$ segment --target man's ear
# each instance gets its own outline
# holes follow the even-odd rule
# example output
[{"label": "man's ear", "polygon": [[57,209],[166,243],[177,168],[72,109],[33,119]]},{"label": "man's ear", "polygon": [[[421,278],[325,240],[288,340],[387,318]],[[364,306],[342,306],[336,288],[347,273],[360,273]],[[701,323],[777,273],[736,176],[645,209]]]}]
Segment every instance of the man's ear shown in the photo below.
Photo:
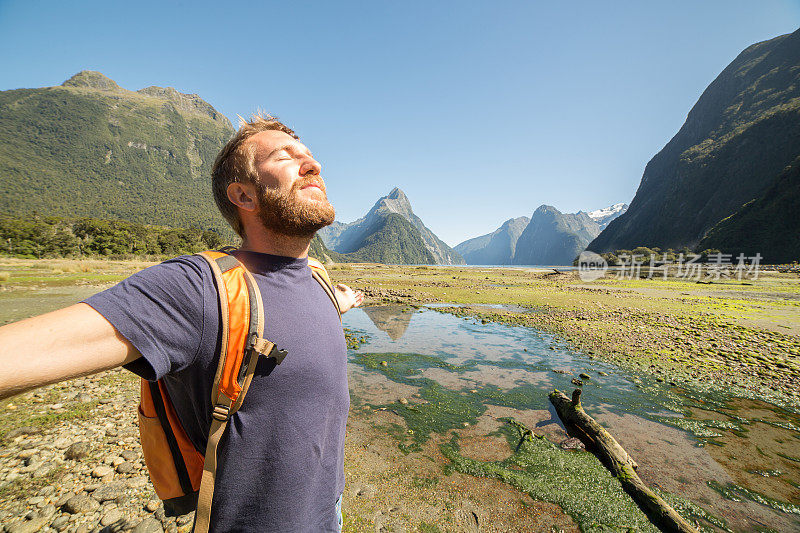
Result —
[{"label": "man's ear", "polygon": [[233,204],[242,209],[248,211],[255,211],[257,207],[257,202],[254,185],[247,183],[243,183],[235,182],[228,185],[227,192],[227,197]]}]

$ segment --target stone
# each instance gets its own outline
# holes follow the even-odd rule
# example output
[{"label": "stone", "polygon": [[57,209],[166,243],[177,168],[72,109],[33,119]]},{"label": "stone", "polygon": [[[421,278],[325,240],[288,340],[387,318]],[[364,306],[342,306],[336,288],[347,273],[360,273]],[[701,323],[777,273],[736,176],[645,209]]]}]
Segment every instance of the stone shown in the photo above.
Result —
[{"label": "stone", "polygon": [[127,480],[127,486],[134,489],[139,488],[145,487],[148,483],[148,479],[143,476],[136,476],[138,477],[133,477]]},{"label": "stone", "polygon": [[585,373],[580,373],[579,376],[581,378],[587,380],[591,379],[590,375],[584,372]]},{"label": "stone", "polygon": [[559,444],[562,449],[585,449],[583,442],[576,438],[567,438]]},{"label": "stone", "polygon": [[55,505],[51,504],[46,504],[48,505],[43,506],[40,511],[40,515],[44,517],[49,518],[55,514],[56,513],[56,509]]},{"label": "stone", "polygon": [[178,526],[182,526],[188,524],[192,524],[194,520],[194,512],[179,516],[176,521]]},{"label": "stone", "polygon": [[117,465],[116,470],[119,473],[130,473],[134,472],[137,468],[132,462],[125,461]]},{"label": "stone", "polygon": [[134,461],[138,459],[140,455],[139,453],[133,450],[125,450],[120,453],[121,457],[127,461]]},{"label": "stone", "polygon": [[370,484],[365,484],[357,489],[356,494],[357,496],[368,499],[374,498],[377,493],[377,490],[375,486]]},{"label": "stone", "polygon": [[122,512],[118,509],[112,509],[104,514],[99,522],[103,526],[110,526],[119,522],[124,522],[124,516]]},{"label": "stone", "polygon": [[56,489],[54,486],[50,485],[43,487],[37,494],[41,496],[47,497],[52,495],[55,493]]},{"label": "stone", "polygon": [[106,465],[100,465],[93,469],[91,473],[92,477],[99,478],[103,478],[112,475],[114,471],[112,468]]},{"label": "stone", "polygon": [[6,527],[5,530],[8,533],[35,533],[46,527],[49,518],[43,517],[39,517],[31,520],[16,523]]},{"label": "stone", "polygon": [[60,515],[53,520],[49,526],[56,530],[60,532],[66,529],[69,523],[69,515]]},{"label": "stone", "polygon": [[163,533],[163,529],[159,521],[152,517],[148,517],[143,520],[131,529],[131,533]]},{"label": "stone", "polygon": [[30,435],[37,434],[41,433],[41,429],[29,426],[21,426],[23,427],[16,428],[10,431],[5,435],[5,439],[10,440],[22,435]]},{"label": "stone", "polygon": [[115,481],[102,486],[92,493],[92,497],[96,500],[102,502],[114,500],[122,496],[126,488],[126,483],[123,481]]},{"label": "stone", "polygon": [[408,405],[409,402],[408,401],[406,398],[403,397],[399,399],[399,403],[403,405]]},{"label": "stone", "polygon": [[48,462],[43,464],[39,466],[33,471],[32,476],[35,478],[43,477],[50,473],[54,467],[54,465]]},{"label": "stone", "polygon": [[75,496],[75,494],[71,492],[67,492],[59,497],[54,503],[55,507],[60,508],[70,499]]},{"label": "stone", "polygon": [[575,378],[571,378],[571,383],[577,386],[583,386],[584,382],[579,379]]},{"label": "stone", "polygon": [[82,459],[88,455],[90,450],[90,444],[84,441],[82,442],[76,442],[70,445],[67,449],[64,455],[65,459],[76,460]]},{"label": "stone", "polygon": [[23,450],[16,456],[20,459],[24,461],[29,459],[35,456],[38,452],[38,450],[32,449],[26,449],[28,450]]},{"label": "stone", "polygon": [[154,512],[159,508],[160,504],[161,503],[157,500],[150,500],[145,503],[144,507],[146,511],[150,512]]},{"label": "stone", "polygon": [[94,499],[85,494],[79,494],[69,499],[63,506],[63,510],[71,514],[85,513],[92,512],[98,509],[100,505],[97,500]]}]

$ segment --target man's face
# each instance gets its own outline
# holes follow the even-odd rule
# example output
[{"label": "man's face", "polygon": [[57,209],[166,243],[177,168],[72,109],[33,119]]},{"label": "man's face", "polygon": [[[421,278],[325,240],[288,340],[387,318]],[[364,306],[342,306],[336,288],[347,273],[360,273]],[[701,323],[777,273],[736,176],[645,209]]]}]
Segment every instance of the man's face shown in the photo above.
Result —
[{"label": "man's face", "polygon": [[318,230],[332,223],[335,217],[334,209],[327,199],[325,184],[320,175],[321,166],[313,157],[307,147],[286,133],[273,130],[268,130],[255,135],[248,141],[254,143],[255,149],[254,165],[260,181],[257,187],[259,207],[259,217],[266,228],[285,235],[307,237],[312,235]]}]

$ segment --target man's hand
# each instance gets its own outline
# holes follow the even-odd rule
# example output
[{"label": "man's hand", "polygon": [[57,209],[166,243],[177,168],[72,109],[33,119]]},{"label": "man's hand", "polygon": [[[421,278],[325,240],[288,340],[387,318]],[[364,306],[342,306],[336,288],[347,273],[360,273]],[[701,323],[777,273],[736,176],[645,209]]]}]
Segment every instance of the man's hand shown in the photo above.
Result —
[{"label": "man's hand", "polygon": [[351,308],[360,306],[363,302],[364,296],[361,291],[355,291],[348,286],[340,283],[335,286],[335,294],[341,313],[345,313]]}]

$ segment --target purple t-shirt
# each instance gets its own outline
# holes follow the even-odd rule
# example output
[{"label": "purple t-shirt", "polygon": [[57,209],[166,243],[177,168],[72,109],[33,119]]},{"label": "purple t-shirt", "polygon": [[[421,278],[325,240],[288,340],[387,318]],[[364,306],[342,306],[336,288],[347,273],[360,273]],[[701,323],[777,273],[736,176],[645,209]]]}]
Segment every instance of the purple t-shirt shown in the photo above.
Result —
[{"label": "purple t-shirt", "polygon": [[[312,276],[307,260],[239,251],[233,253],[253,273],[263,298],[265,310],[265,337],[289,353],[279,366],[262,358],[241,409],[232,416],[218,450],[218,465],[211,519],[212,531],[306,532],[337,531],[335,504],[344,487],[343,457],[345,429],[349,405],[346,365],[346,347],[342,326],[332,302]],[[115,286],[85,300],[139,350],[143,357],[127,367],[147,380],[163,379],[181,422],[196,448],[204,454],[211,420],[211,389],[218,359],[219,310],[212,272],[204,259],[198,256],[182,256],[143,270]]]}]

